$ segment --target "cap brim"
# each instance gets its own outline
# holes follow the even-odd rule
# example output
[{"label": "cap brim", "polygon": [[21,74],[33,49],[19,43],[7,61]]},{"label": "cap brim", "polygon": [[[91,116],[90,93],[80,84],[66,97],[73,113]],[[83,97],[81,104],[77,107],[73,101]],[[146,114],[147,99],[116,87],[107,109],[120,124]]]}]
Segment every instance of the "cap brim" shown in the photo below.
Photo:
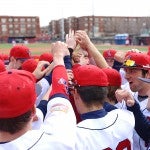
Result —
[{"label": "cap brim", "polygon": [[142,78],[141,77],[137,78],[144,82],[149,83],[150,83],[150,79],[146,78]]},{"label": "cap brim", "polygon": [[141,66],[143,67],[137,66],[127,66],[123,65],[119,68],[134,68],[146,70],[150,70],[150,67],[148,66]]}]

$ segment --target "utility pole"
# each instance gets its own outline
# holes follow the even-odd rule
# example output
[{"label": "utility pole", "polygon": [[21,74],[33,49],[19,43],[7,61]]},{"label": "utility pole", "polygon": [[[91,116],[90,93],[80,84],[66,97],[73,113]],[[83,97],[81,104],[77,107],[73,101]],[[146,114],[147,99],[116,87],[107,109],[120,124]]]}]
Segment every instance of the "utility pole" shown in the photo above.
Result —
[{"label": "utility pole", "polygon": [[94,0],[92,0],[92,38],[96,37],[95,36],[95,30],[94,32],[95,26],[95,22],[94,9]]},{"label": "utility pole", "polygon": [[64,40],[64,18],[62,18],[61,21],[61,38],[63,42]]},{"label": "utility pole", "polygon": [[62,9],[62,13],[61,26],[61,38],[63,42],[64,40],[64,22],[63,11],[63,7]]}]

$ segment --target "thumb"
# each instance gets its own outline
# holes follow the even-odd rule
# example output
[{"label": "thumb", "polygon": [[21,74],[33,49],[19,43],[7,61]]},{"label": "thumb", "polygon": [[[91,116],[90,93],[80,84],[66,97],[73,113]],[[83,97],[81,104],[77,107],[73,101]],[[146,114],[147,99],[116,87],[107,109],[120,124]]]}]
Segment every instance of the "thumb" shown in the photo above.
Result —
[{"label": "thumb", "polygon": [[128,107],[132,107],[135,103],[135,101],[134,101],[130,99],[131,100],[127,100],[126,103]]}]

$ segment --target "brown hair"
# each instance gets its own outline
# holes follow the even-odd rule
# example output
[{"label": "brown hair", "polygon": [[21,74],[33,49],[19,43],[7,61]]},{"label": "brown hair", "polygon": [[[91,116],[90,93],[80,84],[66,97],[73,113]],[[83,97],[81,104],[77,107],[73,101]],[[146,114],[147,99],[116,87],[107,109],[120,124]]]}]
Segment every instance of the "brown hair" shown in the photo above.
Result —
[{"label": "brown hair", "polygon": [[30,120],[31,118],[32,111],[30,109],[28,112],[24,113],[24,114],[17,117],[11,118],[5,118],[7,119],[0,118],[0,131],[7,132],[11,133],[9,134],[14,134],[18,132],[23,129]]}]

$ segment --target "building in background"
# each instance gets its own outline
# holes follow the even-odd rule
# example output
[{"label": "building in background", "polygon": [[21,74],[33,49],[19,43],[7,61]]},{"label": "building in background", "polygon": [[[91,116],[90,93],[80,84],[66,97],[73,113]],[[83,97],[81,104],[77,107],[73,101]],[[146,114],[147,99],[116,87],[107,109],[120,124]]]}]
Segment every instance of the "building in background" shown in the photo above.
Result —
[{"label": "building in background", "polygon": [[18,42],[29,41],[33,41],[40,36],[41,32],[40,33],[40,28],[39,17],[31,16],[0,16],[0,42],[14,42],[12,41]]},{"label": "building in background", "polygon": [[49,42],[51,39],[51,33],[50,35],[48,26],[44,26],[39,29],[41,29],[41,33],[38,39],[37,40],[37,41],[44,42]]},{"label": "building in background", "polygon": [[106,16],[84,16],[80,17],[71,17],[63,19],[63,25],[62,23],[62,19],[56,20],[52,20],[49,24],[49,33],[51,34],[51,38],[54,39],[64,39],[61,37],[66,35],[69,31],[69,29],[78,30],[84,30],[87,32],[91,39],[96,41],[103,42],[107,42],[111,43],[115,42],[115,35],[118,34],[128,34],[131,41],[131,39],[132,39],[131,43],[140,45],[142,44],[147,45],[145,44],[150,44],[150,17],[120,17],[110,16],[112,17]]}]

